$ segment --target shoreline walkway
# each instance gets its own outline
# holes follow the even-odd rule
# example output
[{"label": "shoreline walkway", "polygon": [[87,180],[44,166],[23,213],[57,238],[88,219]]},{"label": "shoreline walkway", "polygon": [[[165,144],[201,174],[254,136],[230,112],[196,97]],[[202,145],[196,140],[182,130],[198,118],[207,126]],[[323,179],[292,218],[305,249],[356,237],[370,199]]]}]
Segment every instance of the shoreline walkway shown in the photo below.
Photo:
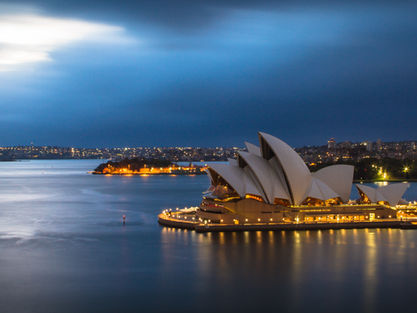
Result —
[{"label": "shoreline walkway", "polygon": [[182,213],[174,213],[170,216],[162,213],[158,215],[158,223],[163,226],[170,227],[193,230],[197,232],[208,232],[243,231],[271,231],[294,230],[317,230],[340,229],[352,229],[375,228],[413,229],[417,229],[417,223],[408,221],[403,221],[396,219],[382,220],[378,221],[356,222],[350,222],[328,223],[324,222],[316,223],[255,223],[233,224],[220,224],[216,223],[206,224],[190,219],[186,219],[174,216],[176,215],[180,216]]}]

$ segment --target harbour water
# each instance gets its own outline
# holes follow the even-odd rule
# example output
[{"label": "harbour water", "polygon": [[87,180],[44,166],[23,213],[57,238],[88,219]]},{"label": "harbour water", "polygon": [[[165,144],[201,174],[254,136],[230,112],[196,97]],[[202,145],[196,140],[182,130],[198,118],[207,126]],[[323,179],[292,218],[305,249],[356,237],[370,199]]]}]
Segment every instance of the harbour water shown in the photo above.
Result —
[{"label": "harbour water", "polygon": [[[147,177],[97,176],[86,174],[101,162],[96,160],[0,162],[0,312],[210,312],[260,312],[267,309],[279,312],[415,312],[414,297],[417,285],[417,230],[378,229],[313,231],[218,233],[199,233],[160,227],[155,219],[162,209],[198,205],[202,192],[208,188],[208,179],[204,176],[159,176]],[[413,183],[404,197],[417,200],[417,183]],[[122,215],[126,215],[126,226],[122,225]]]}]

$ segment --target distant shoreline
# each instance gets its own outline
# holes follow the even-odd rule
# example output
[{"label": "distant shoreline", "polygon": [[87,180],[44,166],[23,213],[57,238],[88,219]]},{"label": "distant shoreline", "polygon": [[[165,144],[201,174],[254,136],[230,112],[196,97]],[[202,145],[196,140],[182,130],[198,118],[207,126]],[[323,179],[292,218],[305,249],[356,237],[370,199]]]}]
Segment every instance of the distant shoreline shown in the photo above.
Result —
[{"label": "distant shoreline", "polygon": [[193,176],[206,175],[206,173],[205,172],[195,173],[155,173],[149,174],[151,173],[146,174],[134,173],[103,173],[91,171],[89,173],[93,175],[112,176],[140,176],[144,177],[153,176]]},{"label": "distant shoreline", "polygon": [[[180,172],[172,173],[127,173],[106,173],[90,171],[89,174],[99,175],[118,176],[173,176],[175,175],[182,176],[205,175],[205,172],[197,173],[198,172],[190,173],[178,173]],[[413,182],[417,182],[417,178],[411,178],[407,179],[403,178],[392,178],[388,179],[354,179],[352,183],[382,183],[386,182],[388,183]],[[73,161],[84,160],[94,160],[101,161],[106,159],[82,158],[55,158],[57,159],[49,158],[38,158],[34,159],[0,159],[0,163],[3,162],[26,162],[39,160],[42,161],[75,160]],[[225,162],[223,161],[216,161],[219,162]]]},{"label": "distant shoreline", "polygon": [[368,179],[360,180],[356,179],[352,181],[355,183],[368,183],[385,182],[417,182],[417,179],[413,178],[408,179],[400,178],[393,178],[391,179],[380,180],[376,180]]}]

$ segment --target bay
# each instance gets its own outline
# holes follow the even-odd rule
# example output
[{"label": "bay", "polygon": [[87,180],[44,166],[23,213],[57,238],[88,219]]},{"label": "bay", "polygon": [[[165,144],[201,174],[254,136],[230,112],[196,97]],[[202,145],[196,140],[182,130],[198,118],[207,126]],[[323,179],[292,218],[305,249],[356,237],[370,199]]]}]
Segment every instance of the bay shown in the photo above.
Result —
[{"label": "bay", "polygon": [[[203,191],[208,188],[208,178],[204,176],[160,176],[146,177],[98,176],[89,174],[102,160],[38,160],[40,161],[0,162],[0,312],[257,312],[271,310],[284,312],[415,312],[414,296],[417,285],[417,231],[379,229],[312,231],[216,233],[199,234],[194,232],[161,227],[157,223],[157,214],[164,209],[199,205]],[[409,200],[417,199],[417,183],[412,183],[405,196]],[[126,226],[122,224],[122,215],[126,215]],[[353,188],[352,199],[358,196]]]}]

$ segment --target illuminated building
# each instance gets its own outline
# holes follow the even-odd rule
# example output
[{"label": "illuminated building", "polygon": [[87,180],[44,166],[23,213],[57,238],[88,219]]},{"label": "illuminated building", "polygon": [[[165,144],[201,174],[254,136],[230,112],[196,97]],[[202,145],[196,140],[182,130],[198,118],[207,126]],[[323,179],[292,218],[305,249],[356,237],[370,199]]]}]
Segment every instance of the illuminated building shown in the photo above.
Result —
[{"label": "illuminated building", "polygon": [[[397,218],[396,205],[403,203],[401,198],[409,185],[401,183],[389,185],[375,189],[367,186],[357,185],[361,198],[357,201],[349,200],[352,186],[354,167],[350,165],[333,165],[325,167],[315,172],[310,172],[303,160],[289,145],[277,138],[265,133],[259,133],[259,147],[250,143],[245,143],[248,151],[239,151],[236,159],[229,159],[228,163],[217,163],[209,165],[207,171],[211,185],[205,193],[199,208],[192,213],[197,225],[199,221],[208,227],[212,225],[243,225],[300,224],[317,223],[321,224],[350,223],[389,222]],[[181,213],[176,213],[175,218],[181,218]],[[176,221],[170,216],[170,221]]]},{"label": "illuminated building", "polygon": [[211,194],[205,197],[220,200],[229,196],[239,197],[244,199],[255,195],[262,202],[266,204],[295,205],[301,205],[335,203],[340,204],[348,202],[351,190],[354,167],[350,165],[333,165],[323,168],[312,174],[301,157],[286,143],[277,138],[265,133],[259,133],[260,147],[246,142],[247,152],[239,151],[237,160],[229,160],[229,164],[211,164],[207,170],[211,181]]},{"label": "illuminated building", "polygon": [[336,146],[336,142],[334,138],[330,138],[328,141],[328,149],[334,149]]},{"label": "illuminated building", "polygon": [[130,164],[126,167],[117,167],[107,164],[102,170],[98,171],[93,171],[92,174],[117,175],[139,175],[143,176],[156,175],[190,175],[203,174],[206,168],[202,166],[196,166],[192,165],[188,166],[180,166],[173,164],[167,167],[149,166],[145,164],[142,168],[138,169],[131,169]]},{"label": "illuminated building", "polygon": [[410,185],[407,183],[395,183],[397,184],[392,184],[384,186],[381,186],[377,188],[373,188],[368,186],[357,184],[356,186],[358,190],[361,197],[361,203],[378,203],[385,204],[391,206],[395,206],[399,204],[405,204],[407,203],[402,197],[405,192]]}]

